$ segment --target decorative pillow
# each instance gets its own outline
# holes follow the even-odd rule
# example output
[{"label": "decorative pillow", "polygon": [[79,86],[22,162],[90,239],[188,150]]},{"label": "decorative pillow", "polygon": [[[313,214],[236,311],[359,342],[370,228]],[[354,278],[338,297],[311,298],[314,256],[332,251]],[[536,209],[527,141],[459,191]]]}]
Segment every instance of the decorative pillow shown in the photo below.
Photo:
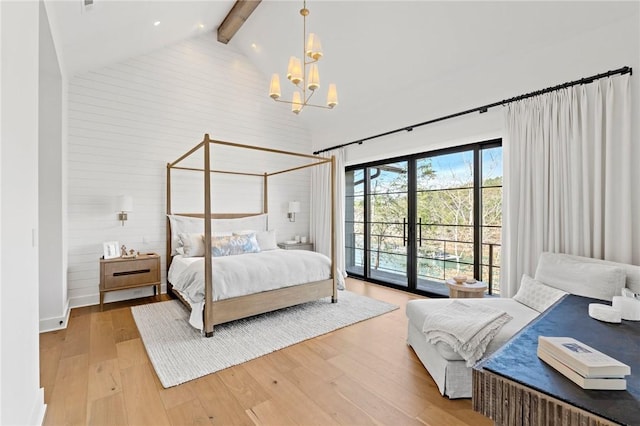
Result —
[{"label": "decorative pillow", "polygon": [[218,257],[236,255],[248,253],[256,253],[261,251],[256,239],[255,234],[250,234],[248,235],[236,235],[221,237],[216,237],[212,238],[212,257]]},{"label": "decorative pillow", "polygon": [[547,285],[567,292],[576,295],[610,301],[615,296],[621,294],[621,289],[625,287],[626,273],[623,268],[615,266],[584,262],[562,254],[544,252],[540,255],[535,275],[535,279]]},{"label": "decorative pillow", "polygon": [[276,240],[276,233],[274,229],[269,231],[263,231],[256,233],[256,238],[261,251],[274,250],[278,248]]},{"label": "decorative pillow", "polygon": [[199,233],[180,233],[179,236],[183,251],[185,257],[200,257],[204,256],[205,246],[203,236],[203,234]]},{"label": "decorative pillow", "polygon": [[523,274],[520,286],[516,295],[513,296],[513,299],[539,312],[543,312],[563,296],[567,294],[566,292],[546,285],[532,278],[525,274]]}]

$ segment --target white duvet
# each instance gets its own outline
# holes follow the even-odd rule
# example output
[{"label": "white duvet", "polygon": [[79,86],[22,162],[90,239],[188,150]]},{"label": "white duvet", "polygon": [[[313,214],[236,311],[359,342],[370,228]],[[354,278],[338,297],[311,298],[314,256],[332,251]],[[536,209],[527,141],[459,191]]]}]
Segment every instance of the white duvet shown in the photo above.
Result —
[{"label": "white duvet", "polygon": [[[266,291],[331,278],[331,260],[325,255],[311,251],[278,249],[234,256],[216,257],[212,259],[213,275],[213,301]],[[192,305],[190,324],[201,331],[203,327],[202,312],[204,304],[204,258],[182,258],[182,256],[175,256],[170,267],[168,277],[173,286]],[[337,274],[340,281],[341,276]]]}]

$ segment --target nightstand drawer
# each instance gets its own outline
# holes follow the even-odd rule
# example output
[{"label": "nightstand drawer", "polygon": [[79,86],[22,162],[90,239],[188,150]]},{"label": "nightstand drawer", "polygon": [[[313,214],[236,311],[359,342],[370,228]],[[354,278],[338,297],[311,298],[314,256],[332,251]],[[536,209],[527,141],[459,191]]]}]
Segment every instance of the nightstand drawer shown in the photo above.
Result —
[{"label": "nightstand drawer", "polygon": [[104,289],[121,288],[138,285],[142,283],[154,283],[160,280],[157,259],[139,259],[141,260],[124,261],[108,263],[104,265]]}]

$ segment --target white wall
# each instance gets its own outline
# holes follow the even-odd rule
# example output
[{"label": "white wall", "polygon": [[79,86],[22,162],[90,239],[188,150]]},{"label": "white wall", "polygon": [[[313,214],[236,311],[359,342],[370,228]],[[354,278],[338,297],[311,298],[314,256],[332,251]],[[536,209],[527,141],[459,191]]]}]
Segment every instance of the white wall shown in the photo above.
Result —
[{"label": "white wall", "polygon": [[39,3],[35,1],[21,2],[0,2],[0,91],[1,95],[0,114],[0,340],[0,425],[30,425],[41,424],[44,414],[44,395],[39,386],[38,297],[38,253],[37,249],[38,203],[37,193],[38,185],[37,154],[38,138],[38,63]]},{"label": "white wall", "polygon": [[66,273],[65,229],[64,220],[66,213],[63,179],[64,160],[62,119],[63,105],[63,81],[44,3],[40,1],[39,66],[40,73],[39,82],[39,134],[38,157],[39,237],[39,272],[40,332],[65,327],[69,312],[67,296]]},{"label": "white wall", "polygon": [[[205,132],[215,139],[307,153],[311,153],[311,139],[307,131],[285,107],[270,101],[266,95],[268,80],[258,73],[246,58],[232,47],[218,43],[213,33],[172,45],[155,52],[74,77],[69,84],[68,169],[68,241],[69,247],[68,284],[71,307],[98,303],[99,265],[103,242],[114,240],[140,251],[153,251],[162,254],[163,271],[165,262],[165,167],[202,140]],[[294,234],[309,235],[309,173],[307,169],[288,178],[273,178],[269,188],[270,227],[276,229],[280,241],[290,239]],[[214,212],[261,211],[260,180],[252,187],[238,184],[235,178],[222,179],[218,174],[214,183],[219,189],[213,201]],[[222,149],[225,163],[256,165],[255,171],[262,173],[265,164],[276,166],[273,159],[246,157],[238,150],[229,155]],[[118,222],[114,201],[119,194],[130,194],[134,200],[134,209],[124,227]],[[304,209],[295,223],[289,223],[285,215],[288,200],[300,200]],[[152,288],[128,292],[108,293],[105,300],[152,294]],[[199,180],[188,198],[202,200],[201,184]],[[174,205],[174,212],[194,207],[183,199],[182,206]],[[176,187],[187,188],[186,184],[175,181]]]},{"label": "white wall", "polygon": [[[597,74],[627,65],[634,69],[632,80],[632,107],[636,117],[640,106],[640,84],[637,79],[640,68],[640,3],[636,3],[635,14],[631,14],[625,19],[578,36],[533,50],[511,51],[486,63],[479,63],[473,68],[460,70],[444,79],[410,87],[405,94],[406,104],[392,106],[386,111],[362,109],[361,119],[373,123],[387,122],[389,130],[425,121],[498,101],[577,79]],[[428,151],[502,136],[503,128],[502,107],[496,107],[483,114],[475,113],[415,129],[411,132],[403,132],[365,142],[361,145],[353,145],[346,149],[346,164],[355,164],[402,155]],[[339,138],[346,130],[332,127],[323,132],[313,132],[314,151],[332,145],[325,141],[349,142]],[[633,164],[640,164],[640,120],[635,120],[632,125]],[[640,220],[636,220],[632,231],[636,241],[640,241]],[[635,244],[633,256],[634,262],[640,265],[640,244]],[[640,193],[636,192],[633,202],[633,211],[640,211]],[[640,167],[632,170],[634,181],[640,181]],[[360,139],[373,134],[359,134]]]}]

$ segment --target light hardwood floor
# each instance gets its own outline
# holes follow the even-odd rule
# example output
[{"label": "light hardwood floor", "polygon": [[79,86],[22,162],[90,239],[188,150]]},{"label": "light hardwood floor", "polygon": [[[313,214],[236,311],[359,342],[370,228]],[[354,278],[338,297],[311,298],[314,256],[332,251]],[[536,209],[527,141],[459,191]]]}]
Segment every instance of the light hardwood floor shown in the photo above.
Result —
[{"label": "light hardwood floor", "polygon": [[166,295],[126,302],[107,304],[103,313],[96,307],[73,309],[67,330],[40,334],[41,384],[44,388],[47,407],[44,425],[249,425],[253,424],[280,425],[382,424],[387,425],[491,425],[490,420],[471,410],[471,400],[450,400],[441,396],[432,380],[411,349],[405,344],[407,323],[404,306],[414,295],[348,278],[348,290],[399,305],[398,310],[292,346],[237,366],[167,389],[162,388],[145,351],[129,308],[133,305],[169,299]]}]

